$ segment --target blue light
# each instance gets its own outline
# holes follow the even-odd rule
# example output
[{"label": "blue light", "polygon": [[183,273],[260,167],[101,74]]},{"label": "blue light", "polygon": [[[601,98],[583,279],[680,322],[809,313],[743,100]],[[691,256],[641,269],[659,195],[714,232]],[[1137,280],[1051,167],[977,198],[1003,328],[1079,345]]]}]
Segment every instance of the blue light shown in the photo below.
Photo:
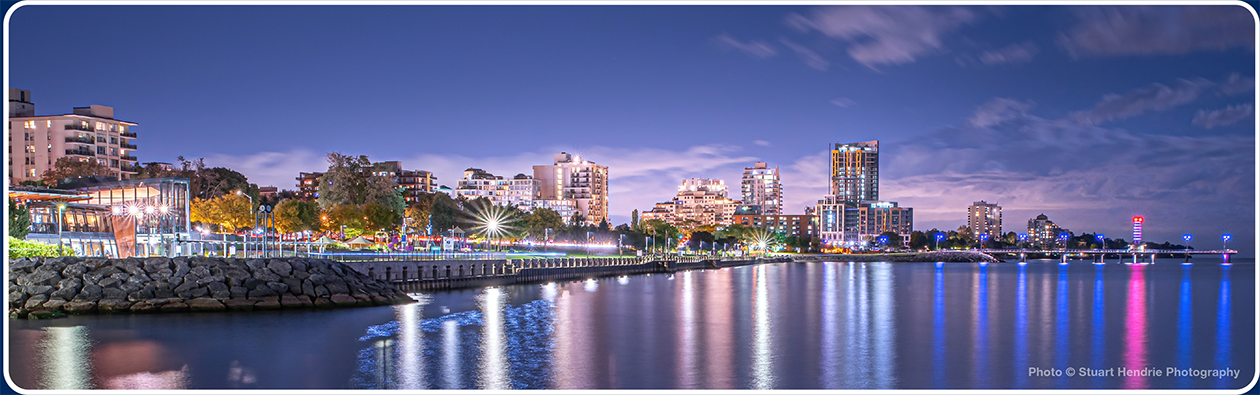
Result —
[{"label": "blue light", "polygon": [[1104,241],[1105,237],[1104,236],[1106,235],[1102,234],[1097,234],[1096,237],[1097,240],[1101,242]]},{"label": "blue light", "polygon": [[1192,237],[1192,235],[1190,234],[1183,234],[1183,240],[1187,242],[1191,241]]},{"label": "blue light", "polygon": [[935,237],[938,241],[943,239],[945,237],[943,234],[939,233],[937,233]]},{"label": "blue light", "polygon": [[1232,237],[1232,235],[1228,234],[1224,234],[1222,235],[1223,241],[1229,241]]},{"label": "blue light", "polygon": [[1022,233],[1018,235],[1018,238],[1021,242],[1026,240],[1028,237],[1028,235],[1026,234],[1022,234]]}]

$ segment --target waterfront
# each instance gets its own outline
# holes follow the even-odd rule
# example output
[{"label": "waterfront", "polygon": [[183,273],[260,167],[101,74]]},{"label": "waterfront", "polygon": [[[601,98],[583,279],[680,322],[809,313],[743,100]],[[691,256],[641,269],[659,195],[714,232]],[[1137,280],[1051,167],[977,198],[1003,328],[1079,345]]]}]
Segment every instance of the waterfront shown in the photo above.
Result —
[{"label": "waterfront", "polygon": [[[1033,261],[1023,266],[1013,263],[785,263],[540,285],[522,285],[425,294],[417,304],[359,309],[80,317],[34,321],[10,319],[10,376],[22,388],[888,388],[1242,388],[1254,375],[1254,264],[1240,258],[1228,267],[1204,256],[1188,267],[1169,259],[1147,266]],[[1044,369],[1089,368],[1238,369],[1238,378],[1033,376],[1029,367]]]}]

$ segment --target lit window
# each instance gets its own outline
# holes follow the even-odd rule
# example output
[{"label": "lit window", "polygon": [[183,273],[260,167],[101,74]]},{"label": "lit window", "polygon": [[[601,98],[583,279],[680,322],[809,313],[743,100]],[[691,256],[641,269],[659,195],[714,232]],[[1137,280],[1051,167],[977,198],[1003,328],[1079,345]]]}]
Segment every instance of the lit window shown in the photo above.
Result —
[{"label": "lit window", "polygon": [[35,177],[36,175],[36,170],[34,169],[29,169],[28,174],[29,177]]}]

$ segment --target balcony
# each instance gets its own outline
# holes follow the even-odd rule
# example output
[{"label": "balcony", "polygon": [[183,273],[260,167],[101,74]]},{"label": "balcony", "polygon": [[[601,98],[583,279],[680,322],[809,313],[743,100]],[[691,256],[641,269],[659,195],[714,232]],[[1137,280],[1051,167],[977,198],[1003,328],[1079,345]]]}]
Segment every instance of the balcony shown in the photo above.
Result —
[{"label": "balcony", "polygon": [[137,146],[133,144],[123,143],[121,143],[120,146],[121,148],[128,149],[137,149]]},{"label": "balcony", "polygon": [[91,137],[80,137],[73,136],[65,138],[65,142],[77,143],[88,144],[92,144],[96,141]]},{"label": "balcony", "polygon": [[123,137],[136,138],[137,136],[135,132],[121,132],[120,135],[121,136]]},{"label": "balcony", "polygon": [[97,155],[93,151],[87,150],[67,149],[65,152],[66,155],[75,155],[95,157]]},{"label": "balcony", "polygon": [[126,161],[135,161],[138,159],[134,156],[128,155],[127,155],[120,156],[120,159]]},{"label": "balcony", "polygon": [[122,164],[119,168],[121,172],[134,173],[138,173],[142,171],[142,167],[134,165]]},{"label": "balcony", "polygon": [[65,130],[72,130],[91,131],[95,131],[90,125],[72,124],[65,124],[64,127]]}]

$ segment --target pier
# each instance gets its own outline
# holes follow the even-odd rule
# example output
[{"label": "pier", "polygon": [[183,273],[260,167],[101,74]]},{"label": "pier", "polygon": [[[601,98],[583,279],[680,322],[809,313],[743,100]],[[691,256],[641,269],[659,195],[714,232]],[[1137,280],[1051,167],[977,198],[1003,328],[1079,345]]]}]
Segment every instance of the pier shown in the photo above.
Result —
[{"label": "pier", "polygon": [[1173,250],[1151,249],[1140,250],[1118,249],[1059,249],[1053,250],[1043,249],[1039,250],[1019,249],[981,249],[976,251],[992,254],[1004,254],[1018,256],[1021,263],[1026,263],[1028,254],[1040,254],[1044,256],[1057,256],[1062,263],[1066,263],[1069,257],[1074,255],[1088,257],[1096,264],[1105,264],[1107,255],[1114,255],[1120,257],[1117,263],[1140,264],[1154,264],[1158,255],[1182,256],[1187,263],[1193,255],[1221,255],[1224,263],[1231,264],[1231,256],[1238,253],[1238,251],[1229,249],[1217,250]]}]

